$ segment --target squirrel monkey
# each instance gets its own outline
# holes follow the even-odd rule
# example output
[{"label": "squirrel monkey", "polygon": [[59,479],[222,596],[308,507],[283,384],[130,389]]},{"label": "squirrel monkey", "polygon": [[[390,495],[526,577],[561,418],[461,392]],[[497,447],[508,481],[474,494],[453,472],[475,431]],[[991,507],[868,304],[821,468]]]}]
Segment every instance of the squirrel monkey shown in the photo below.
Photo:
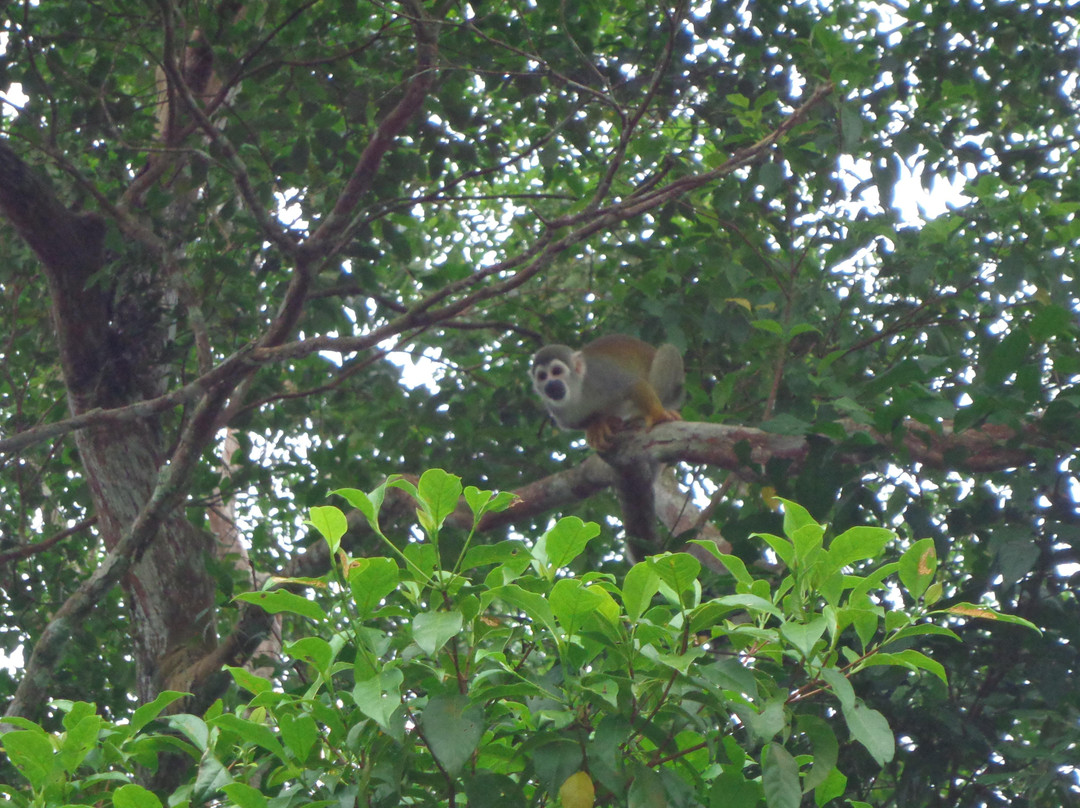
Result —
[{"label": "squirrel monkey", "polygon": [[547,345],[534,355],[530,371],[533,387],[553,419],[563,429],[585,429],[588,445],[599,450],[610,448],[612,435],[624,426],[626,420],[642,418],[647,429],[658,423],[682,419],[676,410],[682,403],[685,375],[682,357],[672,344],[664,344],[658,349],[636,338],[615,334],[598,338],[576,351],[565,345]]}]

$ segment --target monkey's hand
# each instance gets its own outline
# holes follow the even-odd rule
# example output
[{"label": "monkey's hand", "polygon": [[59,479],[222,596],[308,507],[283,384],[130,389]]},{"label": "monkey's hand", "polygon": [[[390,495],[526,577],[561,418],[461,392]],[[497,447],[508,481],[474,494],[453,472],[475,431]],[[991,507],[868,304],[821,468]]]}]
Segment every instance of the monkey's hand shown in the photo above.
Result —
[{"label": "monkey's hand", "polygon": [[596,451],[606,451],[612,447],[612,439],[615,433],[621,430],[624,426],[622,419],[615,416],[605,416],[596,417],[586,428],[586,440],[588,445]]}]

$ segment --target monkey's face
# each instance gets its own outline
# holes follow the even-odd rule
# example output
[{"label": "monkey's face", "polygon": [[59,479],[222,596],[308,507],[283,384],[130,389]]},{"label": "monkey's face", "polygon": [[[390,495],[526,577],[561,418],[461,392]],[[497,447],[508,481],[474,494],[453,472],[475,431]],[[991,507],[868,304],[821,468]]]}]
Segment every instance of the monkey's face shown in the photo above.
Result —
[{"label": "monkey's face", "polygon": [[584,363],[582,358],[566,346],[552,345],[544,348],[534,356],[530,371],[533,388],[557,423],[564,428],[577,426],[577,408],[576,403],[580,398]]},{"label": "monkey's face", "polygon": [[541,397],[554,402],[560,402],[566,397],[568,390],[566,381],[572,371],[561,361],[556,359],[545,365],[535,367],[533,375],[534,388]]}]

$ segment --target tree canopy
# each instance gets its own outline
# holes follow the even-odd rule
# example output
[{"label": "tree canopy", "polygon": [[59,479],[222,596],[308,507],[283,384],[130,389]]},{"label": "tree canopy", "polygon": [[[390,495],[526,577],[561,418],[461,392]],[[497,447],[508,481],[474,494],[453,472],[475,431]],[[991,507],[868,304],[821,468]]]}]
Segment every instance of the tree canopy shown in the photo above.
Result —
[{"label": "tree canopy", "polygon": [[[417,644],[371,646],[388,671],[418,649],[438,660],[457,629],[522,614],[552,635],[527,641],[519,667],[545,686],[587,661],[566,650],[590,631],[614,654],[624,635],[575,621],[576,607],[685,632],[656,664],[656,691],[614,672],[621,698],[585,681],[597,704],[572,713],[597,804],[697,805],[664,767],[689,761],[711,804],[1060,805],[1080,802],[1080,602],[1078,255],[1080,248],[1080,25],[1061,2],[651,4],[634,2],[220,2],[52,0],[3,6],[0,270],[0,650],[13,662],[0,676],[10,727],[124,732],[134,709],[202,717],[221,732],[263,738],[239,706],[271,680],[279,696],[261,695],[289,749],[323,760],[300,715],[336,745],[334,720],[290,673],[304,659],[327,688],[339,673],[308,643],[354,621],[350,649],[363,647],[362,620],[415,627]],[[654,491],[661,536],[637,542],[620,531],[619,464],[547,425],[525,375],[530,356],[545,343],[579,344],[613,331],[679,347],[688,372],[683,420],[629,438],[629,464],[668,463]],[[553,798],[574,774],[548,736],[521,778],[472,759],[467,799],[530,782]],[[189,743],[173,759],[132,752],[129,761],[155,770],[143,783],[167,796],[203,755],[201,799],[214,799],[205,761],[214,743],[172,716]],[[451,784],[467,761],[445,762],[449,742],[364,710],[366,750],[413,741],[430,750],[434,780]],[[492,720],[493,680],[463,675],[459,699],[430,695],[431,721]],[[412,578],[468,558],[503,571],[474,593],[429,577],[407,604]],[[734,696],[702,701],[722,722],[687,739],[671,702],[710,692],[704,682]],[[423,685],[362,678],[357,650],[348,674],[408,710],[423,707]],[[483,504],[426,469],[444,469],[470,486],[517,495]],[[305,612],[321,585],[358,602]],[[546,704],[522,699],[517,720],[541,724]],[[697,675],[696,631],[720,662]],[[398,574],[381,611],[362,594]],[[534,584],[519,583],[518,553],[533,554]],[[37,741],[20,734],[11,761],[30,760]],[[635,727],[598,719],[604,708],[647,721]],[[575,547],[558,565],[545,555],[553,540]],[[630,597],[628,577],[665,608]],[[388,787],[362,804],[399,804]],[[232,789],[229,800],[259,808],[253,794]],[[763,634],[747,638],[734,603]],[[893,651],[869,640],[879,620]],[[444,510],[443,491],[473,498]],[[636,762],[616,772],[615,747]],[[847,730],[821,729],[841,713]]]}]

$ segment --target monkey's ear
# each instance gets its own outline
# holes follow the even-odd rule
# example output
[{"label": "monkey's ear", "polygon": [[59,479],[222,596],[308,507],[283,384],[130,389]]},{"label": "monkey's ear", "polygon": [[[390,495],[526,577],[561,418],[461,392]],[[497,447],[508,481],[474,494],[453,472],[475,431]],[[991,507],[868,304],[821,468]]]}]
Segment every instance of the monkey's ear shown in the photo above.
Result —
[{"label": "monkey's ear", "polygon": [[585,357],[582,351],[576,351],[570,356],[571,368],[574,374],[579,377],[584,375],[586,367],[586,362]]}]

